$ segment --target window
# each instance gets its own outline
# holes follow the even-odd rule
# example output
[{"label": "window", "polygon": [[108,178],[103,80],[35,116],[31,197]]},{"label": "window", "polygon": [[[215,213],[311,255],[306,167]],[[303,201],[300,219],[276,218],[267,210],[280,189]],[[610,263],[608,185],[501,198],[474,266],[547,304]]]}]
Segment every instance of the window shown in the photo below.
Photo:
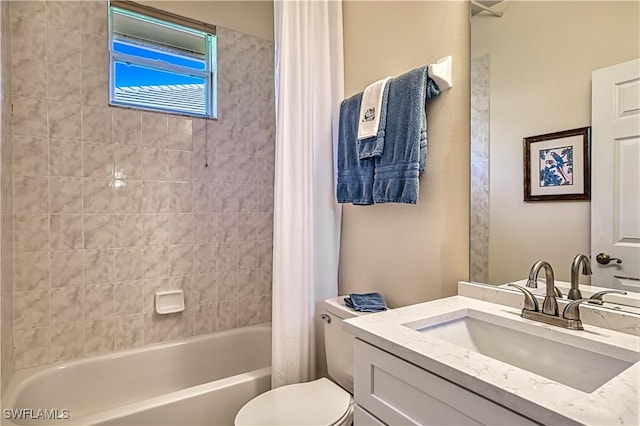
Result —
[{"label": "window", "polygon": [[112,1],[110,7],[110,104],[114,105],[212,118],[216,117],[216,93],[215,60],[216,44],[215,27],[126,1]]}]

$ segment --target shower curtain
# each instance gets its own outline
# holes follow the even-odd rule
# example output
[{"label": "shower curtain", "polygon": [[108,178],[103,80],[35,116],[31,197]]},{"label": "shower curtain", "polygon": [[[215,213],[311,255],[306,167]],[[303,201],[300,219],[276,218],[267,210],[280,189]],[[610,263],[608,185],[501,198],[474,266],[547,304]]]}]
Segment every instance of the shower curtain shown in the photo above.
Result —
[{"label": "shower curtain", "polygon": [[339,104],[343,97],[342,2],[334,0],[275,0],[274,4],[275,38],[276,144],[274,203],[272,346],[272,387],[311,380],[316,376],[316,355],[321,339],[322,323],[316,310],[317,302],[325,298],[337,295],[337,284],[340,238],[341,208],[336,202],[335,190],[337,127]]}]

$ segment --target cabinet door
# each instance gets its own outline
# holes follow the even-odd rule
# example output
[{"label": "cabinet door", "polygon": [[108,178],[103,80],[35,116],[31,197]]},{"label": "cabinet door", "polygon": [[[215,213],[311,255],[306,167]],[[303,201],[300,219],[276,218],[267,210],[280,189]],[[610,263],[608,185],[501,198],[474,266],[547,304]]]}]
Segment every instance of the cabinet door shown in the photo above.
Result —
[{"label": "cabinet door", "polygon": [[532,421],[444,379],[366,343],[357,339],[354,346],[355,354],[355,402],[386,424],[401,425],[535,425]]},{"label": "cabinet door", "polygon": [[356,404],[354,408],[354,426],[387,426],[360,406]]}]

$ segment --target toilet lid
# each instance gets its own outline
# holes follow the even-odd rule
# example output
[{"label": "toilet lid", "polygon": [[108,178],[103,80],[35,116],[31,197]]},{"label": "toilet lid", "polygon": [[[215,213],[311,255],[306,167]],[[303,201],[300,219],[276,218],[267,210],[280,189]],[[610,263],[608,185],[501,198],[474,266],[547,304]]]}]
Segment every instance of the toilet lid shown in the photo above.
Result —
[{"label": "toilet lid", "polygon": [[351,402],[350,394],[334,383],[324,377],[312,382],[288,385],[263,393],[243,406],[236,416],[235,421],[235,426],[256,425],[333,425],[342,419],[350,408]]}]

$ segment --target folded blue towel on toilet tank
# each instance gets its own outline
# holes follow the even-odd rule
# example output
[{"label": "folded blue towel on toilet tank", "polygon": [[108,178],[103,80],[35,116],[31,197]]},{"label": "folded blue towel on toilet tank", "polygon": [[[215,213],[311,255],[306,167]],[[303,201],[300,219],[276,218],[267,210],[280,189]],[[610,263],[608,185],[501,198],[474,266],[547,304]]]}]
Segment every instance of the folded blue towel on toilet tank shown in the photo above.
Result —
[{"label": "folded blue towel on toilet tank", "polygon": [[345,305],[348,307],[360,312],[378,312],[387,310],[387,305],[380,293],[374,292],[373,293],[359,294],[351,294],[347,297],[344,298]]}]

